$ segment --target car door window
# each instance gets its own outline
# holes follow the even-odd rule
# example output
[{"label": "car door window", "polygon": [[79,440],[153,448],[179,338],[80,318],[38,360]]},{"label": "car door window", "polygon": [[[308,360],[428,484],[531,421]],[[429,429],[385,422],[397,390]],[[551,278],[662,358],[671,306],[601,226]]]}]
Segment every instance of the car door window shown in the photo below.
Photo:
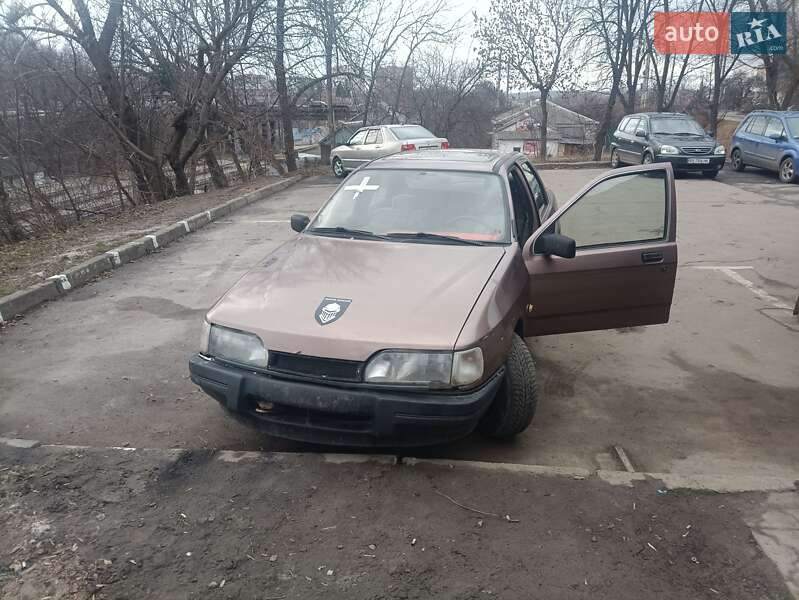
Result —
[{"label": "car door window", "polygon": [[540,211],[547,205],[548,201],[543,185],[542,185],[529,162],[525,161],[521,165],[522,172],[527,182],[535,204],[538,210]]},{"label": "car door window", "polygon": [[626,126],[630,119],[629,117],[626,117],[622,119],[617,128],[617,132],[621,132],[624,131]]},{"label": "car door window", "polygon": [[349,146],[355,145],[359,145],[363,144],[368,130],[362,130],[355,133],[350,139],[348,143]]},{"label": "car door window", "polygon": [[525,243],[532,233],[535,225],[534,216],[530,199],[524,177],[517,166],[513,166],[509,172],[509,182],[511,193],[517,237],[521,246]]},{"label": "car door window", "polygon": [[766,137],[770,137],[774,135],[781,136],[784,134],[784,130],[783,125],[780,119],[774,117],[768,118],[768,122],[764,134]]},{"label": "car door window", "polygon": [[375,141],[373,142],[376,144],[382,144],[383,140],[383,138],[382,131],[379,129],[374,130],[377,132]]},{"label": "car door window", "polygon": [[756,116],[752,121],[752,122],[746,132],[756,135],[763,135],[766,125],[766,118],[762,116]]},{"label": "car door window", "polygon": [[622,175],[603,180],[587,192],[572,205],[557,220],[560,233],[575,240],[577,248],[625,244],[632,244],[665,239],[667,231],[667,183],[665,171],[657,170]]},{"label": "car door window", "polygon": [[624,129],[625,133],[634,134],[641,119],[637,118],[631,118],[626,125]]},{"label": "car door window", "polygon": [[380,130],[376,129],[370,129],[367,133],[364,144],[369,145],[376,144],[377,136]]}]

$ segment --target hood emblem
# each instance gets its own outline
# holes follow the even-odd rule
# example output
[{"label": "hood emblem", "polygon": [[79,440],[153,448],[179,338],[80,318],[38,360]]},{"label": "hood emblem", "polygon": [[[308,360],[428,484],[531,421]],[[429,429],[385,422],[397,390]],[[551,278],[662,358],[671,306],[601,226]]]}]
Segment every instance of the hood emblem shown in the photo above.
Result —
[{"label": "hood emblem", "polygon": [[339,298],[325,297],[318,306],[315,312],[315,318],[318,324],[322,326],[329,324],[339,319],[346,311],[352,300]]}]

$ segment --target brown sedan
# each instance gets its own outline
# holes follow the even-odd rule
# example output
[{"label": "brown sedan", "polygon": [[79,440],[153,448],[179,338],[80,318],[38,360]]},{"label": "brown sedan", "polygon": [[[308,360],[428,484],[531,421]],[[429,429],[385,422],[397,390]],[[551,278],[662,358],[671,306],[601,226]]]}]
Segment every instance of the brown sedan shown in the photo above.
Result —
[{"label": "brown sedan", "polygon": [[273,252],[236,284],[207,312],[201,351],[190,359],[191,378],[234,416],[272,435],[298,440],[357,446],[431,444],[463,437],[476,429],[495,437],[510,437],[524,430],[532,420],[537,404],[535,364],[523,337],[664,323],[669,319],[677,262],[675,189],[669,163],[637,166],[607,172],[559,208],[530,163],[522,154],[451,150],[406,153],[378,159],[351,174],[313,218],[295,214],[291,225],[299,234]]}]

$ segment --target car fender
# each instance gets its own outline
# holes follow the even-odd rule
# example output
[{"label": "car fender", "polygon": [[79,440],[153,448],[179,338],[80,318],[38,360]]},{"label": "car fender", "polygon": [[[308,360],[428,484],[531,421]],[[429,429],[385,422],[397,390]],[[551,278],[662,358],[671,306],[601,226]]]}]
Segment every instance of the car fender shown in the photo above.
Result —
[{"label": "car fender", "polygon": [[795,161],[799,161],[799,151],[793,148],[787,148],[783,153],[780,158],[777,164],[781,164],[784,159],[790,157]]}]

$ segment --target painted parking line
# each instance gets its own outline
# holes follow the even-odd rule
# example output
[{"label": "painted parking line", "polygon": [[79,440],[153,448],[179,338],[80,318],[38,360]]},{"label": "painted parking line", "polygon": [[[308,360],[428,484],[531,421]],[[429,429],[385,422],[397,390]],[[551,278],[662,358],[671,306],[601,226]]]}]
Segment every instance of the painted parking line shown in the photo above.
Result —
[{"label": "painted parking line", "polygon": [[793,308],[744,277],[737,272],[741,270],[754,270],[753,266],[692,266],[688,268],[710,270],[718,271],[722,273],[732,280],[746,288],[756,296],[762,300],[771,304],[773,308],[784,310],[793,310]]}]

